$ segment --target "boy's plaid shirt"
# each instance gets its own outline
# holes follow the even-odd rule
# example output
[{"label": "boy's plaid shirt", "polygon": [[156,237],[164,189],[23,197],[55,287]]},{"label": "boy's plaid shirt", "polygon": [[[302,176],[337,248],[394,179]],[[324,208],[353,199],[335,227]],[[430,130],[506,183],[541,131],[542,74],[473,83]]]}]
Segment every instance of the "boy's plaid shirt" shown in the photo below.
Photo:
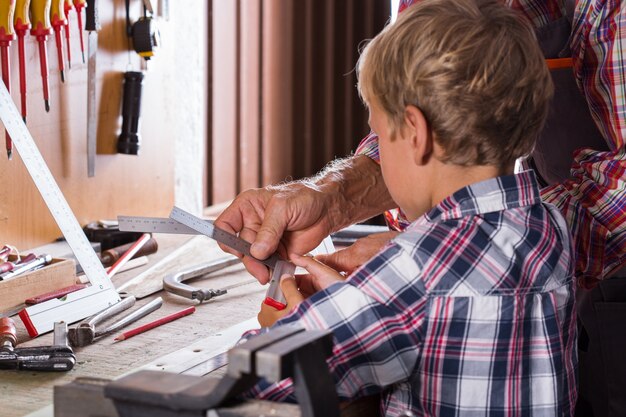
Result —
[{"label": "boy's plaid shirt", "polygon": [[[583,148],[574,155],[570,179],[542,190],[542,199],[558,207],[569,223],[573,237],[576,257],[576,276],[585,287],[593,287],[598,280],[606,277],[626,263],[626,61],[626,10],[620,0],[578,0],[574,12],[570,42],[575,74],[580,88],[587,100],[592,115],[610,150],[606,153]],[[540,28],[565,15],[565,0],[505,0],[506,4],[524,14],[536,28]],[[379,160],[377,138],[373,133],[363,139],[356,152]],[[391,229],[402,230],[409,223],[395,210],[385,214]],[[401,0],[399,12],[420,0]]]},{"label": "boy's plaid shirt", "polygon": [[[348,278],[312,296],[275,325],[297,322],[307,329],[333,329],[335,349],[328,361],[341,401],[382,392],[382,410],[385,415],[396,416],[409,409],[417,416],[571,416],[576,399],[576,328],[572,253],[568,227],[557,209],[541,201],[534,174],[529,172],[491,179],[459,190],[413,223],[378,254]],[[251,394],[264,399],[285,400],[293,394],[290,379],[278,384],[259,384]]]}]

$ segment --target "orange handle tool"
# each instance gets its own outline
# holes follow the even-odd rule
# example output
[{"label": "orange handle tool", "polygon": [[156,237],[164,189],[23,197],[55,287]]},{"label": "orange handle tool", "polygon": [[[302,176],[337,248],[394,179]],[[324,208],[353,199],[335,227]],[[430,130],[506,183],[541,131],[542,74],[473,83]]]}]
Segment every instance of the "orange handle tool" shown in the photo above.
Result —
[{"label": "orange handle tool", "polygon": [[51,0],[31,0],[31,12],[32,24],[31,35],[36,37],[39,47],[40,66],[43,90],[45,109],[47,113],[50,109],[49,100],[48,73],[46,41],[48,37],[52,32],[49,18],[50,14]]},{"label": "orange handle tool", "polygon": [[25,123],[26,121],[27,112],[26,99],[26,90],[25,49],[25,35],[31,27],[31,24],[29,16],[30,0],[17,0],[14,17],[14,28],[17,35],[18,43],[19,70],[20,80],[21,113]]}]

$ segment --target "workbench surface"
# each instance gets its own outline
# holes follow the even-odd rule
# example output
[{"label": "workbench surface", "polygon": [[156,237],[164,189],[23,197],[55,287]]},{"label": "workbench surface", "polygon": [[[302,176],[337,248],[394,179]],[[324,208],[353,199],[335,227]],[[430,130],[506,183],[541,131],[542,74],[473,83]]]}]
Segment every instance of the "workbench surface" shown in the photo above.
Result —
[{"label": "workbench surface", "polygon": [[[198,281],[195,286],[217,289],[235,283],[248,283],[229,290],[227,294],[202,304],[160,291],[153,295],[138,300],[133,310],[160,295],[164,300],[163,307],[123,330],[131,329],[192,305],[197,305],[195,313],[123,341],[115,343],[114,339],[121,331],[99,339],[93,345],[74,349],[78,361],[72,371],[56,373],[13,371],[0,371],[0,397],[4,403],[0,411],[1,417],[23,416],[52,403],[53,386],[70,382],[78,377],[97,377],[111,379],[117,377],[167,354],[256,316],[265,294],[266,287],[256,283],[239,263],[213,278]],[[155,234],[159,249],[157,253],[149,256],[150,262],[146,266],[121,273],[113,279],[116,287],[129,280],[158,261],[189,240],[191,236]],[[20,320],[15,316],[19,346],[42,346],[52,344],[52,333],[30,340]],[[198,259],[197,265],[206,260]]]}]

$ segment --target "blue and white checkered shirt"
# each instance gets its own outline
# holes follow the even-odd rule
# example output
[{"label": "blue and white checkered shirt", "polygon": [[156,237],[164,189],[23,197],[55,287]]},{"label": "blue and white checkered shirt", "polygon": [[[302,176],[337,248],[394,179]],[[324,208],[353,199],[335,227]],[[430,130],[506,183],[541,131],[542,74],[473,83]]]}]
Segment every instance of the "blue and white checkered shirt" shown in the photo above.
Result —
[{"label": "blue and white checkered shirt", "polygon": [[[552,206],[541,201],[534,174],[526,172],[520,174],[495,178],[466,187],[454,193],[412,224],[344,282],[337,283],[307,299],[289,315],[277,322],[276,327],[297,321],[306,329],[333,329],[334,351],[328,362],[341,401],[381,392],[383,415],[395,416],[409,409],[415,416],[572,416],[576,398],[576,332],[572,248],[568,228],[561,214]],[[284,401],[293,394],[291,380],[276,384],[261,384],[254,389],[254,397]]]}]

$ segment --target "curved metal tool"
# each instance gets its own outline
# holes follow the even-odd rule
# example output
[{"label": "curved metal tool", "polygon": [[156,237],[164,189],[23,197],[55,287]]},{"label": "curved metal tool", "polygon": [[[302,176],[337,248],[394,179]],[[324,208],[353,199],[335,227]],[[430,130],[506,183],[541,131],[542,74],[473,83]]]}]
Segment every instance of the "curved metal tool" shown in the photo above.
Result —
[{"label": "curved metal tool", "polygon": [[92,317],[85,320],[76,327],[68,329],[68,338],[71,346],[78,347],[86,346],[92,343],[96,336],[96,326],[110,318],[133,306],[136,300],[135,297],[129,297],[109,307]]},{"label": "curved metal tool", "polygon": [[95,339],[115,331],[143,317],[161,307],[163,301],[160,297],[143,306],[132,313],[109,326],[103,329],[98,329],[100,324],[114,316],[128,309],[134,305],[135,301],[135,297],[131,296],[116,304],[106,309],[89,319],[79,323],[77,327],[68,330],[68,338],[71,345],[77,347],[82,347],[93,343]]},{"label": "curved metal tool", "polygon": [[202,302],[227,293],[227,289],[220,289],[216,290],[210,289],[199,289],[183,283],[183,282],[194,278],[198,278],[215,272],[233,265],[239,263],[240,259],[234,256],[229,256],[194,266],[184,271],[166,275],[163,281],[163,286],[166,291],[186,298]]}]

